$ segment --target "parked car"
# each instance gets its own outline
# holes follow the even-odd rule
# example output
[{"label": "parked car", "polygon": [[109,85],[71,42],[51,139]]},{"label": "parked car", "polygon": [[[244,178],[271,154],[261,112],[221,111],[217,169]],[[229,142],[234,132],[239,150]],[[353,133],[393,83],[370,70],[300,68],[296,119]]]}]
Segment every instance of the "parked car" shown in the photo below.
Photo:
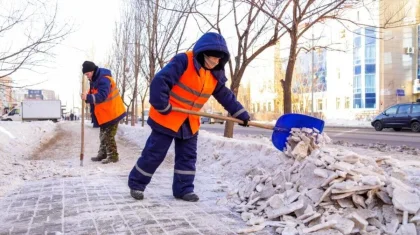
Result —
[{"label": "parked car", "polygon": [[[201,117],[200,119],[202,124],[208,123],[209,124],[219,123],[220,124],[224,124],[224,120],[212,118],[206,117]],[[212,114],[215,114],[220,116],[224,115],[220,112],[215,112]]]},{"label": "parked car", "polygon": [[420,132],[420,100],[417,100],[417,102],[397,104],[390,107],[374,118],[374,119],[371,123],[373,127],[374,127],[376,131],[381,131],[385,128],[392,128],[396,131],[400,131],[404,128],[408,128],[415,132]]},{"label": "parked car", "polygon": [[200,119],[202,124],[208,123],[209,125],[210,123],[210,118],[206,117],[201,117]]}]

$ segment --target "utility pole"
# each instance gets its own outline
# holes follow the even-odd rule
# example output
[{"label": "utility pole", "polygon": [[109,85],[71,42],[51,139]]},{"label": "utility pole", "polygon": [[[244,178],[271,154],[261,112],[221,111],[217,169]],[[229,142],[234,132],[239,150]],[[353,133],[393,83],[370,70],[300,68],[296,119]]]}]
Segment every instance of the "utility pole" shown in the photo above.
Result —
[{"label": "utility pole", "polygon": [[314,116],[314,34],[312,32],[312,55],[311,76],[311,98],[312,96],[311,105],[311,115]]}]

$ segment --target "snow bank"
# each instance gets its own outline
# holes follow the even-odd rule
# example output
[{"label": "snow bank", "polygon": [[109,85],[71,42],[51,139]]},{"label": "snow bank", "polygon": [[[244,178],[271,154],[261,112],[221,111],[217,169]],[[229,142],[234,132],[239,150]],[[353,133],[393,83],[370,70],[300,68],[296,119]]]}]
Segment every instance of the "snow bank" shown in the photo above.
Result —
[{"label": "snow bank", "polygon": [[[17,185],[25,179],[25,170],[31,168],[30,163],[28,160],[33,152],[37,150],[38,147],[50,141],[54,137],[55,133],[56,124],[48,121],[40,122],[4,122],[0,122],[0,175],[3,175],[0,179],[0,197],[5,191],[13,189]],[[22,177],[17,177],[19,175]]]}]

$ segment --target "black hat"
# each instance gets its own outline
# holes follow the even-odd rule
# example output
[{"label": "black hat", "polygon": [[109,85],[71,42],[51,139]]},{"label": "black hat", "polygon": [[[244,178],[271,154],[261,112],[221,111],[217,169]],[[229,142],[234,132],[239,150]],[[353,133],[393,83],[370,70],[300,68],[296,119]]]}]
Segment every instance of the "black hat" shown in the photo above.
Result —
[{"label": "black hat", "polygon": [[202,52],[207,56],[210,56],[219,58],[223,58],[225,55],[225,53],[221,51],[211,50],[207,50]]},{"label": "black hat", "polygon": [[89,61],[85,61],[82,65],[82,70],[83,74],[87,73],[88,72],[95,71],[95,70],[97,67],[93,62]]}]

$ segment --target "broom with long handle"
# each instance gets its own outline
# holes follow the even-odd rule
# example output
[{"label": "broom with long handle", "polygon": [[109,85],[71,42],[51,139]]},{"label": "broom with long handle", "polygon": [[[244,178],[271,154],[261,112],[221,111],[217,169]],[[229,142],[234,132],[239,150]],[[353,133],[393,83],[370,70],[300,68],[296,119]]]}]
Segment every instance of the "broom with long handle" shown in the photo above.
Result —
[{"label": "broom with long handle", "polygon": [[[81,145],[80,162],[80,166],[83,166],[84,150],[84,131],[85,107],[85,102],[82,98],[82,106],[81,117],[82,115],[81,122]],[[85,84],[84,75],[82,78],[82,92],[85,92]]]}]

